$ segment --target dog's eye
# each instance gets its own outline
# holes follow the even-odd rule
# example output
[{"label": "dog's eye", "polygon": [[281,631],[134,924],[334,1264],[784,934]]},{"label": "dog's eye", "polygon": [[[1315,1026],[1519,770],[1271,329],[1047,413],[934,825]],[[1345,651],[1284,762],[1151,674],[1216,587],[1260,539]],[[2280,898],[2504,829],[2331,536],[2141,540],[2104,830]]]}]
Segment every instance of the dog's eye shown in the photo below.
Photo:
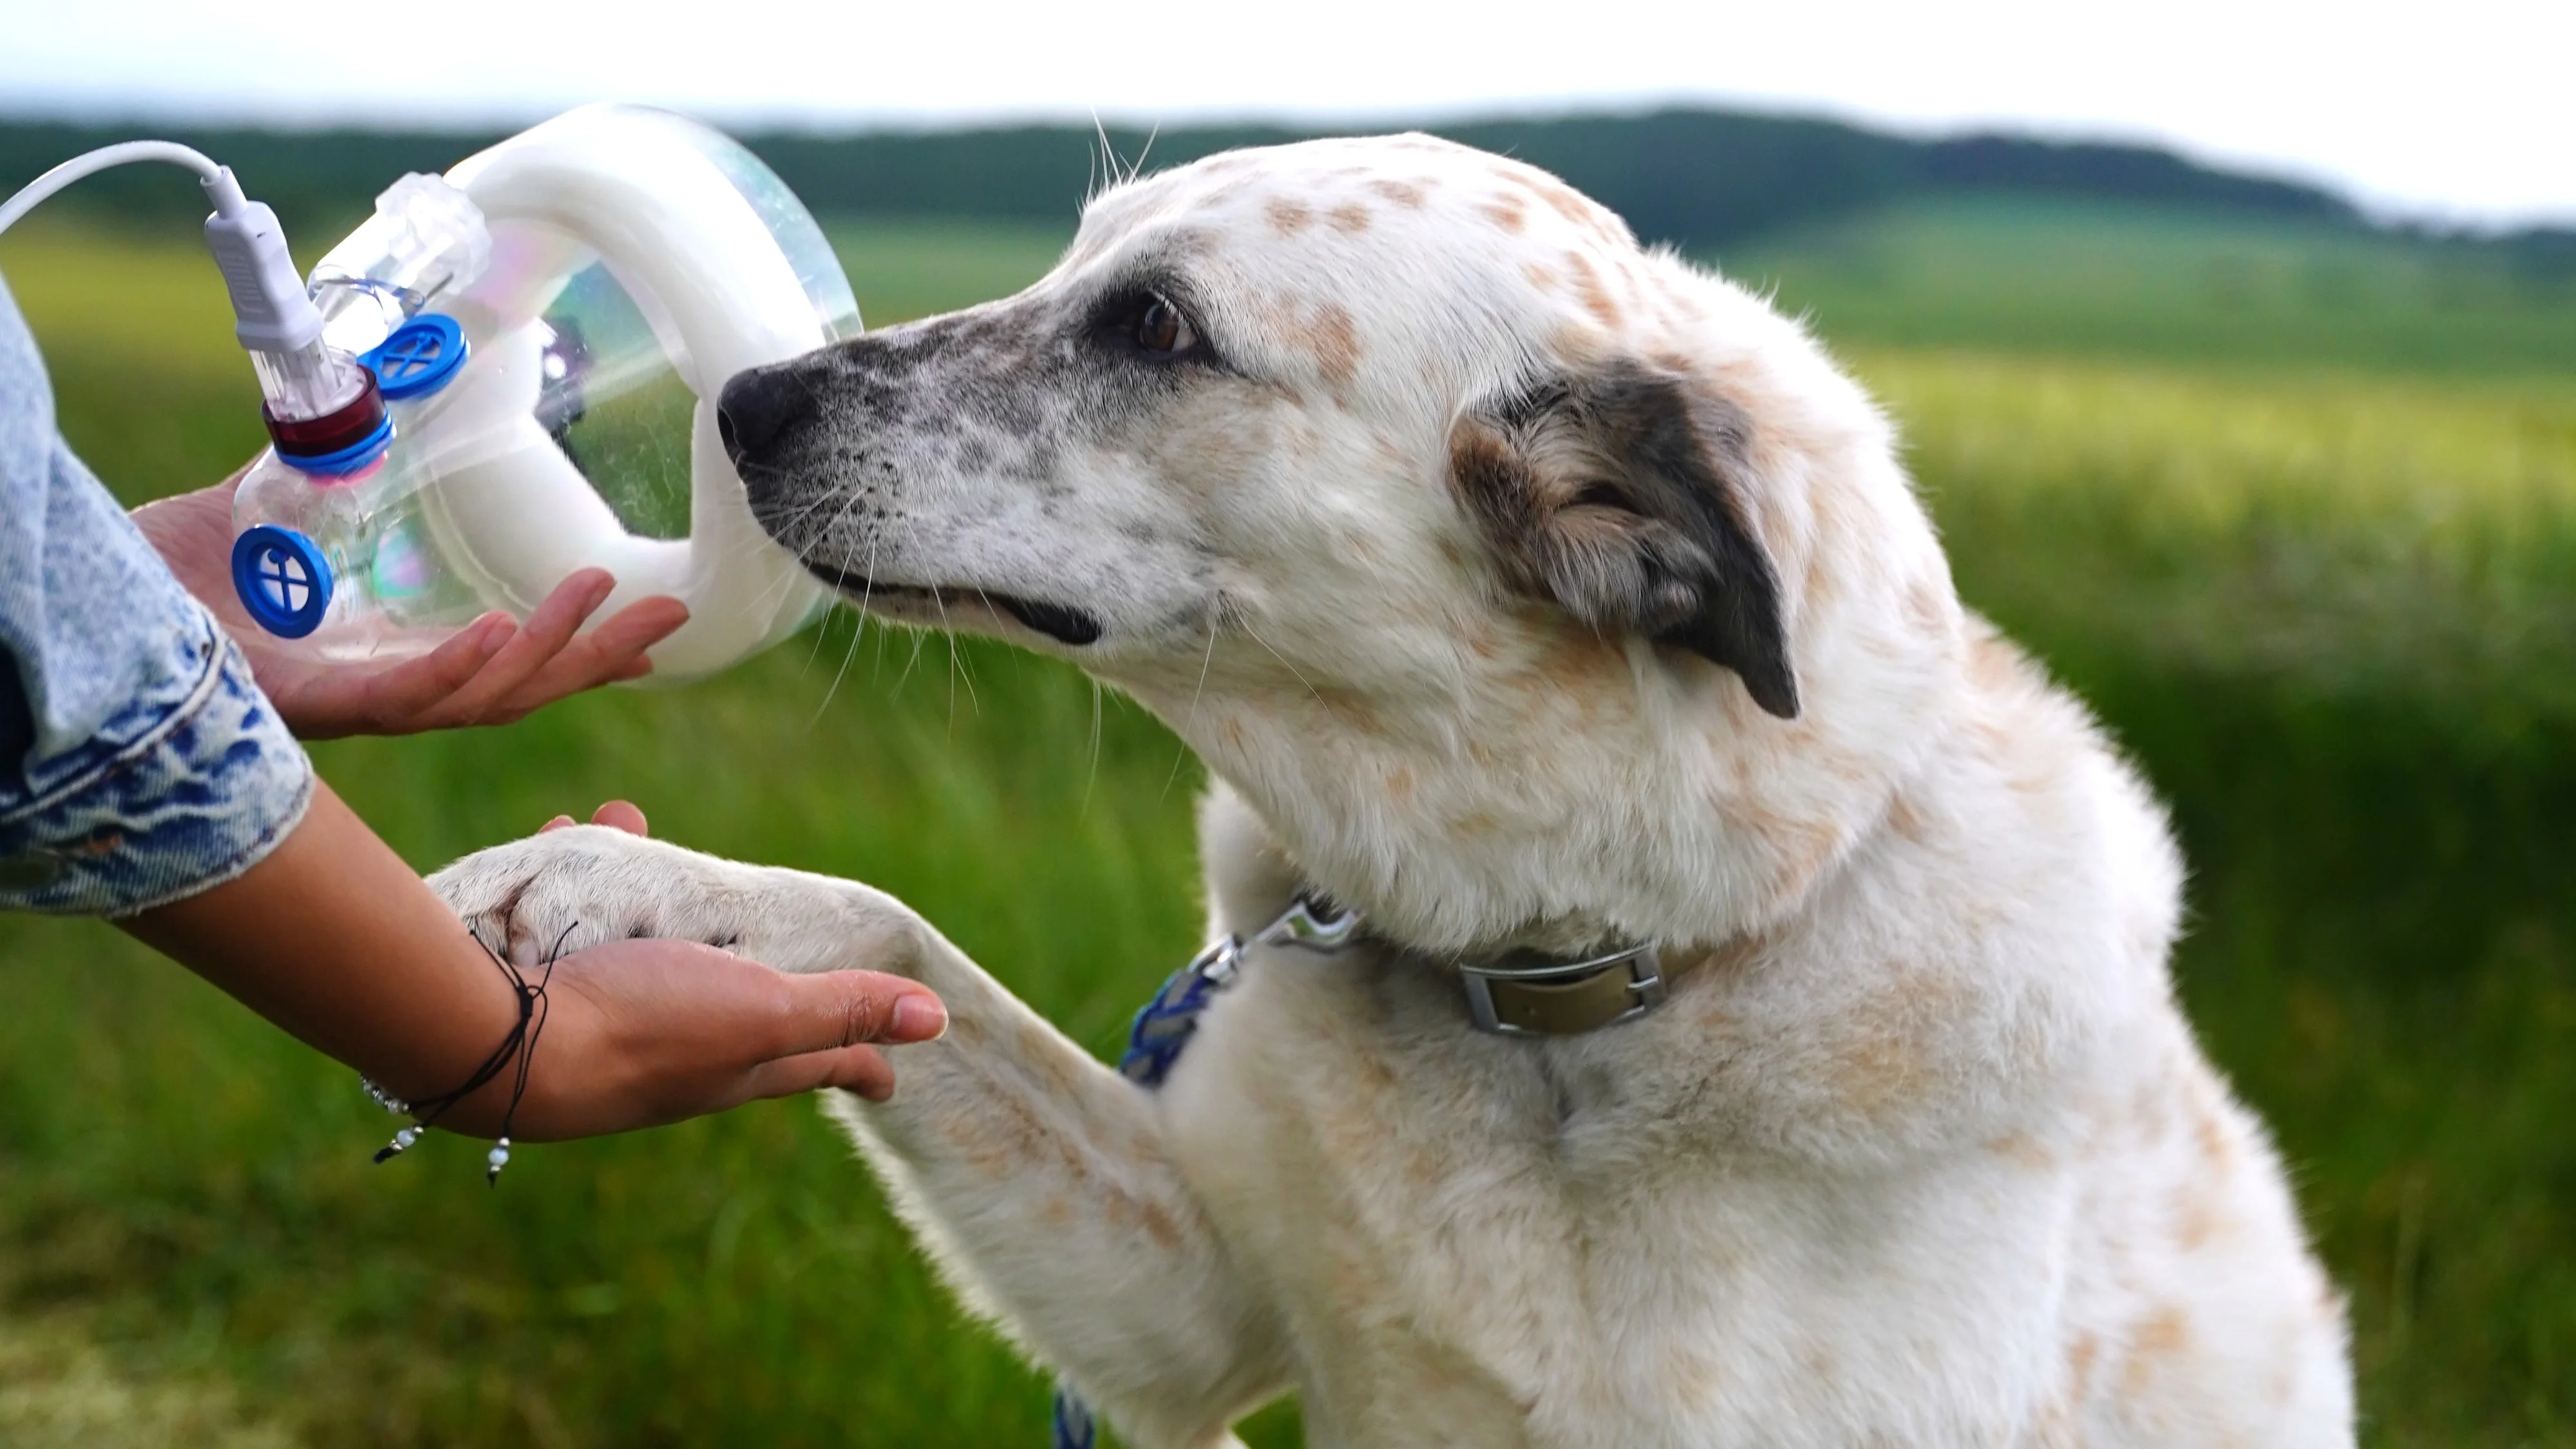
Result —
[{"label": "dog's eye", "polygon": [[1178,309],[1162,297],[1151,299],[1139,315],[1135,326],[1134,339],[1138,347],[1149,352],[1171,354],[1187,351],[1195,342],[1195,335]]}]

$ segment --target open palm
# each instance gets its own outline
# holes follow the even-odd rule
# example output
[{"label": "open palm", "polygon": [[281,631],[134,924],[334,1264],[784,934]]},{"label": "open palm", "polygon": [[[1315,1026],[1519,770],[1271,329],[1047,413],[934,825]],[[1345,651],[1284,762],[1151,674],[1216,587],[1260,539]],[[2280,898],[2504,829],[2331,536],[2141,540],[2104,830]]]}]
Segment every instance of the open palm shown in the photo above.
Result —
[{"label": "open palm", "polygon": [[558,699],[610,682],[640,677],[652,669],[644,651],[676,630],[689,617],[685,605],[669,597],[651,597],[624,608],[585,634],[580,628],[610,595],[615,582],[604,569],[579,570],[555,588],[523,624],[498,610],[476,619],[428,654],[384,663],[330,664],[283,652],[249,620],[234,593],[230,572],[233,496],[240,474],[220,485],[148,504],[134,513],[134,521],[184,586],[214,613],[245,651],[258,683],[296,735],[309,739],[358,734],[400,734],[469,725],[507,723]]}]

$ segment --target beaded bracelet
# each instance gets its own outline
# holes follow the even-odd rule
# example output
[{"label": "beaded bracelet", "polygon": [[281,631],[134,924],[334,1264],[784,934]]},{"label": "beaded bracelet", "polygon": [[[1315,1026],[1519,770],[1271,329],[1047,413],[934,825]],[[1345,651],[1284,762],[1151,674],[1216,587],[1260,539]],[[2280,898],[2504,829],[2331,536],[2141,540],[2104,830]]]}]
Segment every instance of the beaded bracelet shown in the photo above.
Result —
[{"label": "beaded bracelet", "polygon": [[450,1091],[415,1103],[397,1098],[364,1076],[360,1084],[374,1102],[394,1115],[414,1117],[414,1122],[398,1130],[388,1144],[374,1154],[373,1161],[379,1165],[405,1152],[452,1107],[490,1082],[515,1061],[516,1069],[510,1097],[495,1144],[487,1153],[487,1185],[494,1185],[510,1157],[510,1129],[527,1087],[533,1054],[550,1010],[547,988],[563,945],[578,925],[567,927],[544,959],[542,972],[534,981],[471,930],[468,934],[508,977],[518,1004],[518,1017],[507,1037],[462,1085]]}]

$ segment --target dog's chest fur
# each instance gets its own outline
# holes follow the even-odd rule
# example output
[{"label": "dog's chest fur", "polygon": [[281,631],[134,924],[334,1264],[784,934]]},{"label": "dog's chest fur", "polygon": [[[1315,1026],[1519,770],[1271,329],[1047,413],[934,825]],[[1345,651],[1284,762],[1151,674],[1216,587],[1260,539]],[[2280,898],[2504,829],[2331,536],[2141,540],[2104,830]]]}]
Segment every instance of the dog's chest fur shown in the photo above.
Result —
[{"label": "dog's chest fur", "polygon": [[[2335,1381],[2336,1305],[2305,1259],[2267,1147],[2197,1056],[2164,985],[2174,872],[2159,818],[2070,708],[2033,713],[2019,729],[2073,738],[2016,740],[2004,756],[2062,760],[2059,776],[2015,790],[1983,766],[1975,742],[1926,763],[1895,812],[1800,915],[1762,935],[1682,958],[1672,1004],[1644,1020],[1577,1038],[1517,1041],[1468,1033],[1454,980],[1414,959],[1259,950],[1164,1089],[1175,1156],[1241,1273],[1261,1286],[1295,1344],[1308,1423],[1320,1443],[1645,1444],[2047,1444],[2154,1431],[2219,1373],[2282,1405]],[[1274,916],[1298,879],[1247,807],[1220,791],[1202,821],[1217,925],[1246,933]]]}]

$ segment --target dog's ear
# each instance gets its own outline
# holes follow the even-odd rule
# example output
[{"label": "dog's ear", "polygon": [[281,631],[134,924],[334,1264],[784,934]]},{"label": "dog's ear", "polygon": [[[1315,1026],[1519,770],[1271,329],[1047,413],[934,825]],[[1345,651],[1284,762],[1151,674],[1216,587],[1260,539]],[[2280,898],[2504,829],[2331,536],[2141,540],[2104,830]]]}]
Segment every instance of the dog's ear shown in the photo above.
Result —
[{"label": "dog's ear", "polygon": [[1517,586],[1552,601],[1599,631],[1635,633],[1687,648],[1737,673],[1761,708],[1785,720],[1799,713],[1797,681],[1788,654],[1777,572],[1740,515],[1751,422],[1739,406],[1680,379],[1625,365],[1592,376],[1551,378],[1463,417],[1452,437],[1451,477]]}]

